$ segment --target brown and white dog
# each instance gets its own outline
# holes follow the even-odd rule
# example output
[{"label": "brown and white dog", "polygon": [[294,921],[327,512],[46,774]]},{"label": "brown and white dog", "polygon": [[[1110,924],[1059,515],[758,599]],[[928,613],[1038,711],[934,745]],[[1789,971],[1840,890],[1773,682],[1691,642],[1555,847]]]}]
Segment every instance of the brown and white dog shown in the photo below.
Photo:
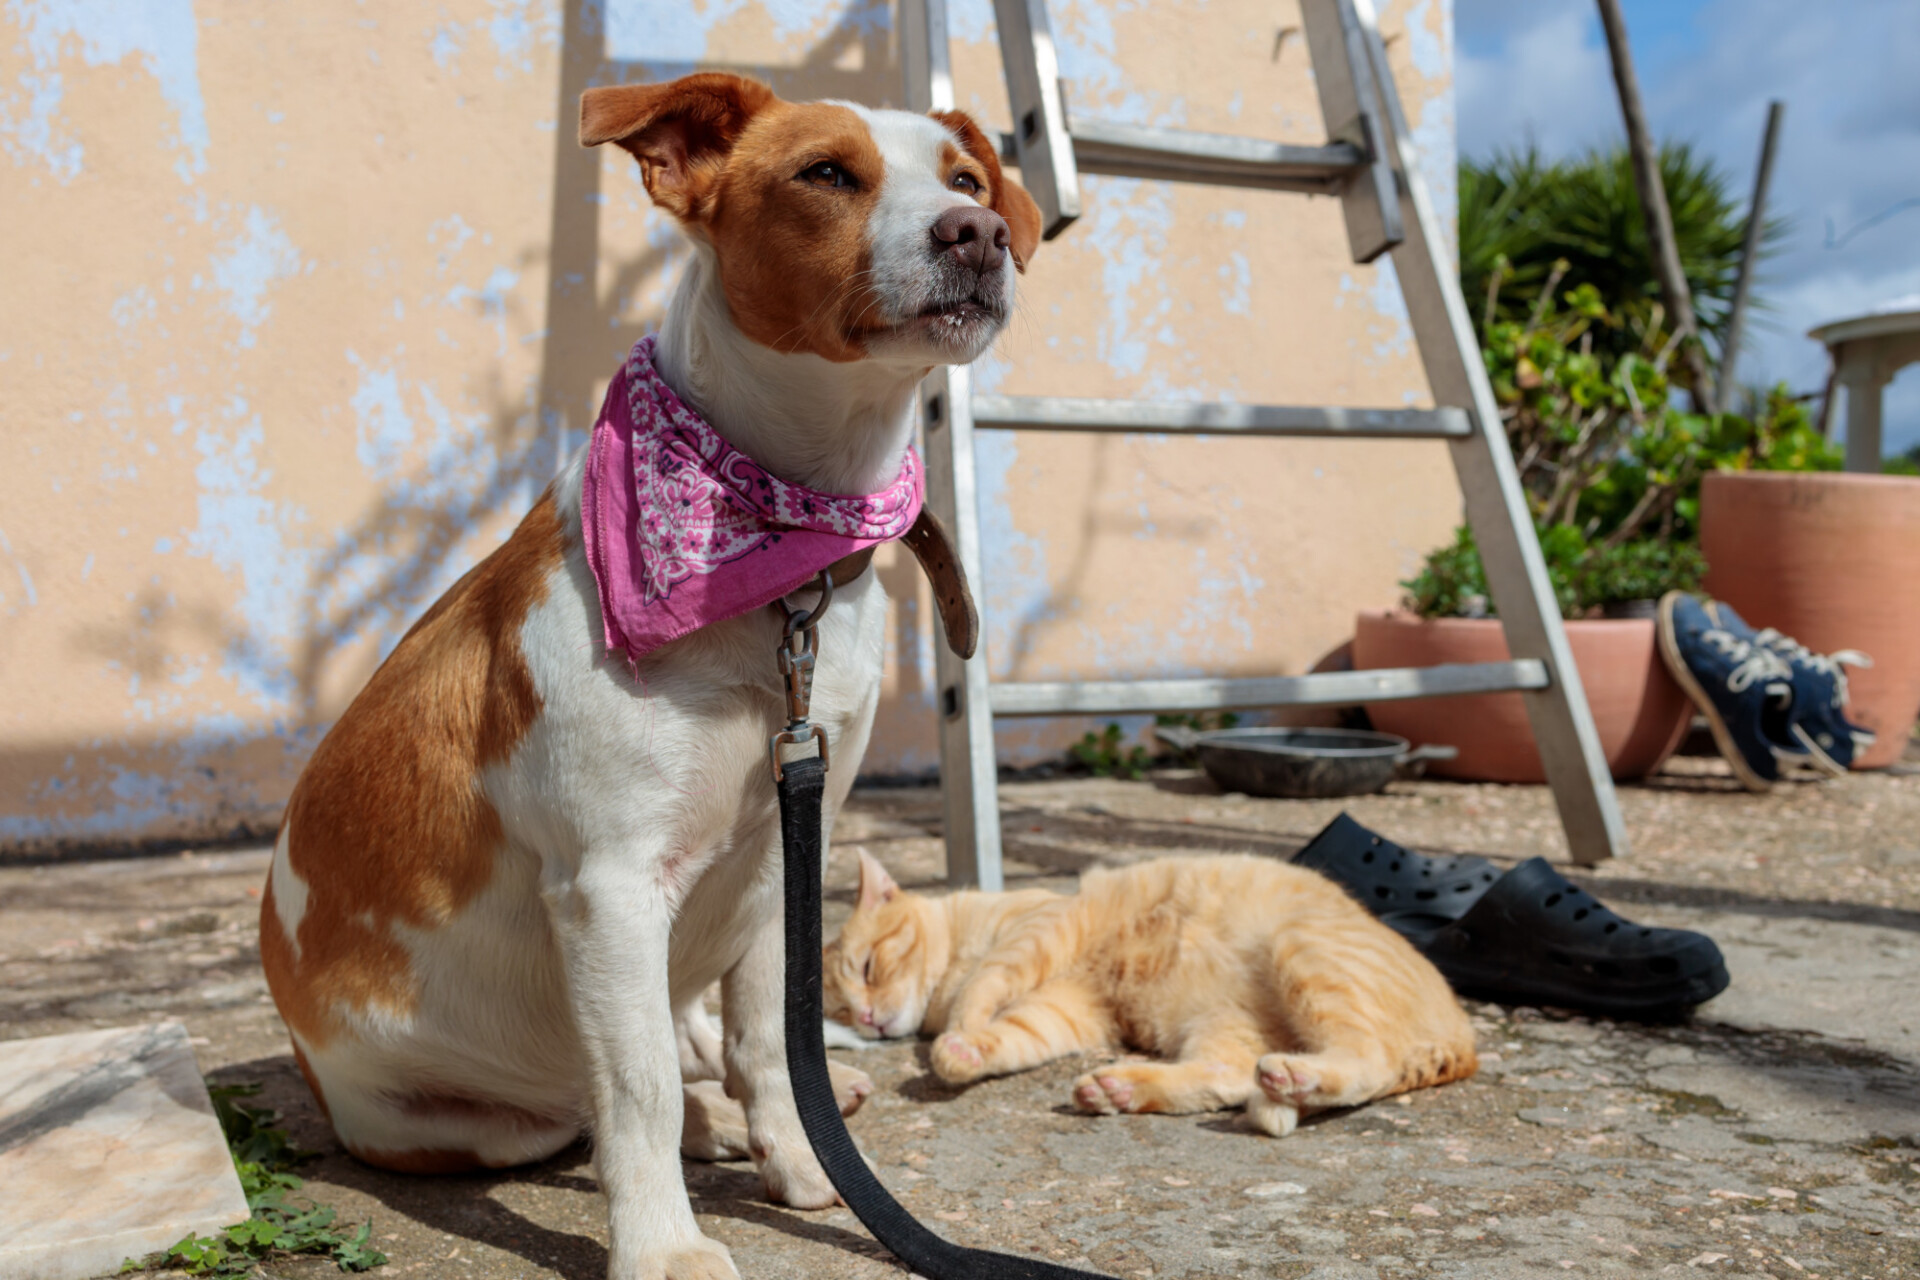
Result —
[{"label": "brown and white dog", "polygon": [[[679,1165],[684,1110],[709,1120],[736,1105],[769,1196],[798,1208],[836,1199],[799,1126],[785,1069],[780,846],[766,743],[785,717],[773,656],[782,626],[774,608],[708,626],[641,659],[637,677],[604,649],[596,588],[581,546],[582,459],[577,456],[502,547],[460,580],[408,633],[318,748],[294,791],[278,839],[260,921],[262,962],[304,1074],[346,1148],[373,1165],[418,1173],[513,1165],[555,1154],[589,1125],[610,1214],[610,1276],[699,1280],[736,1275],[726,1250],[699,1232]],[[668,84],[591,89],[582,99],[581,142],[616,142],[636,156],[650,197],[679,220],[697,249],[666,310],[655,359],[669,385],[741,451],[780,477],[831,493],[870,493],[897,475],[912,435],[916,385],[933,366],[977,358],[1010,318],[1015,275],[1040,238],[1034,202],[1003,176],[990,142],[964,114],[917,115],[828,102],[789,104],[748,79],[703,73]],[[828,826],[857,773],[880,688],[885,596],[870,570],[841,588],[822,625],[812,715],[831,737]],[[738,1136],[687,1133],[694,1154],[738,1154]],[[701,995],[717,979],[726,1005],[722,1039],[702,1012]]]}]

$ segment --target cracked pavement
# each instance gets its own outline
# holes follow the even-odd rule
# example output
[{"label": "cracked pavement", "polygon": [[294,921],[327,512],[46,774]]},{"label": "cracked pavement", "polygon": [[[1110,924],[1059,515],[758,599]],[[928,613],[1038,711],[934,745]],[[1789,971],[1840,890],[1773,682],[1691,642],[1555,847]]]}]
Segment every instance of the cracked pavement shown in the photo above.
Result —
[{"label": "cracked pavement", "polygon": [[[1235,1116],[1084,1118],[1067,1105],[1080,1058],[957,1091],[937,1083],[914,1042],[845,1055],[874,1075],[878,1090],[850,1126],[892,1190],[931,1226],[959,1241],[1088,1265],[1119,1277],[1363,1278],[1696,1275],[1892,1278],[1920,1274],[1920,776],[1889,772],[1745,796],[1716,762],[1682,758],[1649,784],[1621,791],[1635,857],[1577,877],[1628,917],[1707,930],[1726,951],[1735,984],[1683,1026],[1640,1027],[1523,1008],[1472,1004],[1484,1064],[1474,1080],[1308,1121],[1282,1141],[1248,1132]],[[268,851],[256,848],[0,868],[0,1039],[176,1018],[187,1024],[204,1070],[217,1081],[259,1081],[300,1144],[321,1153],[303,1172],[308,1194],[354,1220],[370,1216],[391,1275],[596,1279],[605,1273],[604,1212],[584,1145],[539,1166],[480,1177],[412,1178],[370,1170],[342,1154],[301,1083],[259,974],[253,924]],[[1562,857],[1550,799],[1541,788],[1398,782],[1386,794],[1342,802],[1267,801],[1220,795],[1198,775],[1167,770],[1143,782],[1066,778],[1005,784],[1008,883],[1070,889],[1079,869],[1149,857],[1229,850],[1285,857],[1342,807],[1391,839],[1428,850]],[[806,1214],[765,1204],[750,1165],[686,1165],[702,1228],[731,1247],[743,1276],[857,1279],[904,1274],[843,1209]],[[940,883],[939,797],[931,788],[863,787],[843,818],[829,873],[829,930],[851,903],[855,844],[880,856],[910,888]],[[273,1265],[274,1276],[336,1274],[329,1263]]]}]

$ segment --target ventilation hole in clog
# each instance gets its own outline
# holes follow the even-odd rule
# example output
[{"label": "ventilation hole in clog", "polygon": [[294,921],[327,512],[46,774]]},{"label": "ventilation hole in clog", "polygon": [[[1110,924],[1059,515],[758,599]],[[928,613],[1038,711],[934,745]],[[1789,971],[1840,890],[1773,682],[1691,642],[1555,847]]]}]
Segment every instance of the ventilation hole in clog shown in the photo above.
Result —
[{"label": "ventilation hole in clog", "polygon": [[1595,973],[1599,976],[1611,979],[1619,979],[1622,975],[1619,966],[1611,962],[1602,961],[1596,963],[1593,967]]},{"label": "ventilation hole in clog", "polygon": [[1468,893],[1472,892],[1474,887],[1471,882],[1460,884],[1454,887],[1454,892],[1459,893]]},{"label": "ventilation hole in clog", "polygon": [[1481,877],[1483,882],[1489,884],[1493,883],[1495,878],[1492,872],[1483,872]]},{"label": "ventilation hole in clog", "polygon": [[1646,938],[1652,936],[1653,929],[1644,927],[1640,929],[1640,938]]},{"label": "ventilation hole in clog", "polygon": [[1678,962],[1672,956],[1655,956],[1648,961],[1649,968],[1656,974],[1669,975],[1676,973],[1678,969]]},{"label": "ventilation hole in clog", "polygon": [[1397,860],[1390,863],[1389,870],[1390,873],[1398,873],[1401,868],[1401,863]]},{"label": "ventilation hole in clog", "polygon": [[1618,921],[1606,923],[1604,932],[1608,934],[1614,933],[1619,927]]},{"label": "ventilation hole in clog", "polygon": [[1438,897],[1437,891],[1426,889],[1416,891],[1415,895],[1418,900],[1425,901],[1430,901]]},{"label": "ventilation hole in clog", "polygon": [[1548,897],[1544,903],[1544,907],[1551,908],[1557,905],[1562,900],[1562,894],[1556,892]]},{"label": "ventilation hole in clog", "polygon": [[1385,886],[1376,886],[1374,891],[1377,898],[1382,899],[1386,899],[1392,896],[1389,888]]},{"label": "ventilation hole in clog", "polygon": [[1368,864],[1372,863],[1374,859],[1374,853],[1370,850],[1362,854],[1362,862]]},{"label": "ventilation hole in clog", "polygon": [[1423,878],[1430,878],[1432,874],[1432,871],[1430,867],[1423,867],[1420,873]]},{"label": "ventilation hole in clog", "polygon": [[1580,908],[1574,914],[1574,920],[1579,921],[1584,920],[1589,914],[1589,909],[1585,908]]}]

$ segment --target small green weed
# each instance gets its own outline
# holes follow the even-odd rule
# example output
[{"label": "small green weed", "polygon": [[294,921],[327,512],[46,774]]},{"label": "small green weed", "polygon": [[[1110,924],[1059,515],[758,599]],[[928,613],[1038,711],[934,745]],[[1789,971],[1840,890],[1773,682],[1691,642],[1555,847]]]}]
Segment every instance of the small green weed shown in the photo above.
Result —
[{"label": "small green weed", "polygon": [[1136,780],[1143,777],[1151,762],[1148,752],[1141,745],[1123,746],[1124,734],[1118,723],[1110,723],[1098,733],[1089,732],[1069,749],[1073,758],[1095,776],[1110,776]]},{"label": "small green weed", "polygon": [[336,1226],[336,1210],[306,1202],[300,1207],[288,1203],[287,1196],[304,1184],[291,1168],[315,1155],[294,1147],[286,1131],[276,1126],[277,1112],[238,1101],[259,1093],[257,1085],[211,1086],[209,1091],[253,1215],[216,1236],[188,1236],[163,1252],[143,1260],[127,1259],[121,1273],[168,1267],[181,1269],[192,1275],[225,1278],[247,1276],[257,1264],[279,1255],[328,1255],[343,1272],[362,1272],[386,1264],[387,1256],[370,1246],[371,1221],[356,1228]]}]

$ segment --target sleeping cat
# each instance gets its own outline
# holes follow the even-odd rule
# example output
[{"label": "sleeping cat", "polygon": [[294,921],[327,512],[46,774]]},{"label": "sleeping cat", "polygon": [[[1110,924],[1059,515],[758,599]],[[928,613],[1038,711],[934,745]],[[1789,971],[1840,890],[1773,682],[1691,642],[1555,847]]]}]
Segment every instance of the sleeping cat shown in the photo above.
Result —
[{"label": "sleeping cat", "polygon": [[1113,1063],[1078,1078],[1072,1099],[1082,1111],[1189,1113],[1245,1107],[1252,1125],[1278,1137],[1293,1131],[1301,1111],[1344,1106],[1469,1077],[1477,1067],[1471,1024],[1442,976],[1415,949],[1315,871],[1241,855],[1168,859],[1085,873],[1076,896],[1034,890],[927,897],[901,890],[878,861],[862,851],[857,909],[823,955],[825,1012],[870,1038],[934,1033],[930,1064],[941,1079],[956,1084],[1027,1069],[1075,1052],[1138,1049],[1167,1061]]}]

